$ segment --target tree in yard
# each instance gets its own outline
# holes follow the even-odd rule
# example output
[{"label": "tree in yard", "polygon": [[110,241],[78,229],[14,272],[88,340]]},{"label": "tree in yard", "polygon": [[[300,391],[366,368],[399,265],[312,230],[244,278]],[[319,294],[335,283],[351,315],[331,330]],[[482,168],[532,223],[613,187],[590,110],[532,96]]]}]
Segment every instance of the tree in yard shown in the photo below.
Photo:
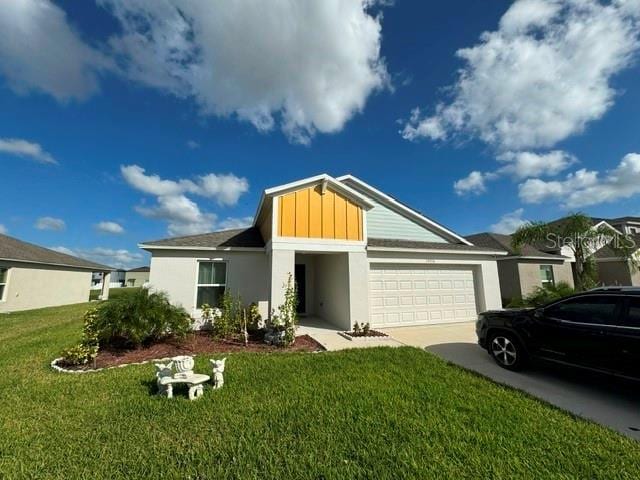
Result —
[{"label": "tree in yard", "polygon": [[638,261],[634,254],[638,247],[632,238],[605,225],[594,226],[593,219],[581,213],[574,213],[560,221],[547,223],[543,222],[529,222],[519,228],[512,236],[512,245],[515,250],[519,250],[522,246],[528,244],[536,246],[544,250],[560,250],[564,245],[571,250],[575,259],[576,290],[582,291],[595,287],[597,280],[597,267],[593,254],[602,247],[607,246],[612,250],[614,255],[622,260],[628,260],[632,262],[633,268],[638,268]]}]

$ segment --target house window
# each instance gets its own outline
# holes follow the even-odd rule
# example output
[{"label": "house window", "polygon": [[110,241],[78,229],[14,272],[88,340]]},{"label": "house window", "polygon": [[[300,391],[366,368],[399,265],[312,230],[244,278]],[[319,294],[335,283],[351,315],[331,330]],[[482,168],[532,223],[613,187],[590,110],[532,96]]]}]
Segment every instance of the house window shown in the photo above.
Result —
[{"label": "house window", "polygon": [[226,262],[199,262],[199,266],[197,290],[197,297],[196,308],[201,308],[203,304],[207,304],[213,307],[218,307],[226,288],[226,276],[227,266]]},{"label": "house window", "polygon": [[7,284],[8,274],[8,268],[0,268],[0,301],[4,300],[4,296]]},{"label": "house window", "polygon": [[552,265],[540,265],[540,277],[541,283],[543,287],[549,286],[553,286],[555,282],[554,281],[553,269]]}]

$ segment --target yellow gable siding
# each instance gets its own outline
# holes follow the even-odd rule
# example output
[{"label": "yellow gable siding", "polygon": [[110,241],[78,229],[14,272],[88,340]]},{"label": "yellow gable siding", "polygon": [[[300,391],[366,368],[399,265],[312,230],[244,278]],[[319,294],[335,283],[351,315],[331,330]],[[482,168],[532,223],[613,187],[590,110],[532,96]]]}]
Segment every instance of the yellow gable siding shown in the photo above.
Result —
[{"label": "yellow gable siding", "polygon": [[322,195],[320,185],[279,196],[278,231],[280,236],[287,237],[332,239],[359,241],[363,239],[363,216],[362,209],[348,199],[328,188]]}]

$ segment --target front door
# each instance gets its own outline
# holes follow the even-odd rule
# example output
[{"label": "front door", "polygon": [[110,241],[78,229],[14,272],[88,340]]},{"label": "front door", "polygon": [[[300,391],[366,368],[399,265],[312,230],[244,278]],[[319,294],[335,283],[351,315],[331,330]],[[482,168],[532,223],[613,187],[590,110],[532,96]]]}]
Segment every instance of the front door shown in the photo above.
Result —
[{"label": "front door", "polygon": [[298,302],[297,307],[297,313],[302,314],[306,313],[306,265],[302,264],[295,264],[295,279],[297,290],[297,298]]}]

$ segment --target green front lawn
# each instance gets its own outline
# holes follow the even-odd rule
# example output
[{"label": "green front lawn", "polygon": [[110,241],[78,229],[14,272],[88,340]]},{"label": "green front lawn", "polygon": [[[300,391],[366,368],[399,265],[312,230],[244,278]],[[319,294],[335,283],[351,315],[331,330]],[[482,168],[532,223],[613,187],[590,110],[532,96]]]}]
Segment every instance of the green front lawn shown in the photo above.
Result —
[{"label": "green front lawn", "polygon": [[[206,388],[204,397],[190,404],[182,392],[172,401],[154,396],[153,366],[148,365],[127,367],[94,374],[72,375],[52,372],[47,364],[62,348],[76,343],[81,334],[81,316],[87,305],[77,305],[0,316],[0,478],[92,479],[103,478],[607,478],[637,478],[640,467],[640,447],[634,441],[457,368],[415,348],[377,348],[318,354],[229,354],[224,388],[218,392]],[[197,358],[197,371],[209,372],[208,357]]]},{"label": "green front lawn", "polygon": [[[110,288],[109,293],[109,298],[116,298],[120,296],[125,295],[128,293],[140,290],[141,287],[124,287],[120,288]],[[100,294],[102,293],[101,290],[90,290],[90,295],[89,300],[98,300]]]}]

